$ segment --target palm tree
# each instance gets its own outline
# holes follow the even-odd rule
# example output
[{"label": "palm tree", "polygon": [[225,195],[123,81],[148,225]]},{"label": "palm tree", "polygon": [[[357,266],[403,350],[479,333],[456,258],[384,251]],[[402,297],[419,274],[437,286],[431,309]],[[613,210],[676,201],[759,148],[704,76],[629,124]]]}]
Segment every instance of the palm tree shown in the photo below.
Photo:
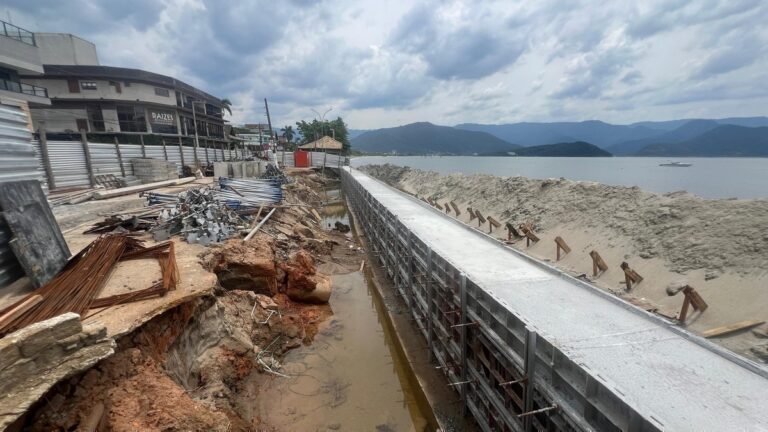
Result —
[{"label": "palm tree", "polygon": [[294,136],[294,132],[292,128],[292,126],[288,125],[289,126],[284,126],[284,128],[282,128],[282,136],[285,137],[288,142],[291,143]]},{"label": "palm tree", "polygon": [[230,117],[232,115],[231,106],[232,104],[230,100],[226,98],[225,98],[221,100],[221,106],[222,110],[225,110],[229,113]]}]

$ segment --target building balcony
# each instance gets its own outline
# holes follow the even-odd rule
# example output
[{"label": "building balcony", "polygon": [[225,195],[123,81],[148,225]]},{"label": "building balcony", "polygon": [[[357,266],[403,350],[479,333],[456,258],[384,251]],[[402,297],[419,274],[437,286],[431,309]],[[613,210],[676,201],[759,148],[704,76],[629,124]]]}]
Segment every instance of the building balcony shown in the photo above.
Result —
[{"label": "building balcony", "polygon": [[4,90],[43,98],[48,98],[48,93],[46,88],[41,87],[29,84],[21,83],[4,79],[0,79],[0,90]]},{"label": "building balcony", "polygon": [[34,33],[31,32],[18,27],[12,24],[0,20],[1,25],[0,28],[0,36],[4,36],[18,41],[32,46],[37,46],[36,43]]},{"label": "building balcony", "polygon": [[50,105],[51,103],[48,94],[47,89],[42,87],[3,79],[0,79],[0,95],[11,98],[46,105]]}]

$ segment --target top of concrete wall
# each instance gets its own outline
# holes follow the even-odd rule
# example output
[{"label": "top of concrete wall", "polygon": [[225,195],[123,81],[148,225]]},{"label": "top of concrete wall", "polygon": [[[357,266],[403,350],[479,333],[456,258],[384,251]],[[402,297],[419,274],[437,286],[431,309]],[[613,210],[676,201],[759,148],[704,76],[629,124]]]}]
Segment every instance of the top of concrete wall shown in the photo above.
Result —
[{"label": "top of concrete wall", "polygon": [[95,44],[74,35],[62,33],[35,33],[35,38],[38,48],[40,59],[42,64],[65,65],[100,65]]}]

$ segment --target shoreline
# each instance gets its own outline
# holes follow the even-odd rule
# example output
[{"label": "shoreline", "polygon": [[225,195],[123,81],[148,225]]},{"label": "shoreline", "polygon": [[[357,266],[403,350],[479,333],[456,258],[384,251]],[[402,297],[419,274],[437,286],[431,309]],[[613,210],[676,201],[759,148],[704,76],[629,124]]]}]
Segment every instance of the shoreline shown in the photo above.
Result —
[{"label": "shoreline", "polygon": [[[471,222],[465,209],[472,207],[501,223],[491,235],[526,254],[546,262],[574,276],[584,278],[594,285],[632,303],[652,309],[665,316],[674,316],[680,311],[682,297],[666,295],[666,286],[683,281],[694,287],[711,306],[708,310],[688,321],[687,328],[695,333],[745,320],[768,320],[768,311],[759,306],[768,302],[768,295],[763,288],[768,282],[768,235],[762,234],[762,228],[768,221],[768,200],[708,200],[688,194],[656,194],[636,188],[610,186],[594,182],[579,182],[561,179],[535,180],[520,177],[503,177],[487,175],[440,174],[421,170],[384,165],[360,167],[369,174],[407,193],[436,201],[442,205],[452,200],[462,212],[449,211],[448,216],[477,228],[477,218]],[[757,333],[747,330],[711,340],[733,351],[759,361],[768,344]],[[514,224],[531,224],[539,241],[526,247],[526,240],[516,239],[507,243],[506,222]],[[627,292],[624,283],[624,272],[618,265],[625,261],[645,279]],[[597,250],[608,265],[608,270],[596,278],[592,277],[591,250]],[[556,261],[555,237],[563,239],[572,250]],[[486,234],[489,228],[486,222],[481,228]]]}]

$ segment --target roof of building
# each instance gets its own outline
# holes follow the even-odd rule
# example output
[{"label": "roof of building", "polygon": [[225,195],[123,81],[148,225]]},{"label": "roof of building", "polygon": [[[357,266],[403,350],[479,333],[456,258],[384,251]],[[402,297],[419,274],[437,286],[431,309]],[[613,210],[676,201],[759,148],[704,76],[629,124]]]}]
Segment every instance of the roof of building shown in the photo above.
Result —
[{"label": "roof of building", "polygon": [[300,146],[298,147],[301,149],[314,149],[337,150],[342,150],[344,145],[340,142],[328,136],[325,136],[317,140]]},{"label": "roof of building", "polygon": [[164,75],[138,69],[108,66],[86,65],[54,65],[44,64],[44,77],[33,77],[39,79],[49,77],[85,77],[95,79],[118,80],[126,81],[143,82],[151,84],[172,87],[194,95],[200,96],[208,101],[220,104],[221,100],[199,89],[174,78]]}]

